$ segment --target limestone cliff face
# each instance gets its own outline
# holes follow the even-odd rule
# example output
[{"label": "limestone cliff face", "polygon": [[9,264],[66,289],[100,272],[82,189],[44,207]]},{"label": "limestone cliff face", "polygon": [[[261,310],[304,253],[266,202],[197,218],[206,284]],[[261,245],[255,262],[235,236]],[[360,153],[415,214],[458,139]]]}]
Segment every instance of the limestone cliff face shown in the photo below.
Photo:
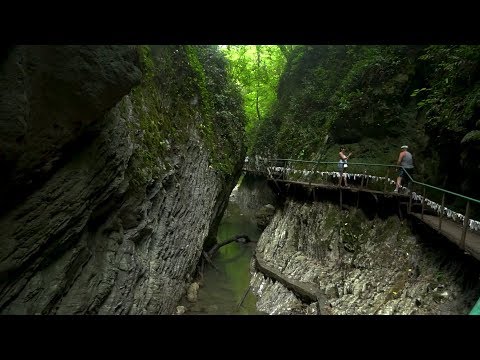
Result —
[{"label": "limestone cliff face", "polygon": [[0,76],[0,162],[2,173],[0,180],[0,213],[4,212],[51,174],[59,163],[63,161],[75,142],[88,126],[96,122],[141,80],[138,55],[133,47],[125,46],[19,46],[14,48],[1,67]]},{"label": "limestone cliff face", "polygon": [[[289,199],[283,208],[279,209],[258,242],[257,251],[268,263],[290,278],[315,284],[320,287],[326,298],[326,313],[347,315],[356,314],[468,314],[480,291],[479,273],[480,267],[476,261],[469,262],[455,246],[451,246],[446,240],[429,238],[426,234],[415,236],[406,222],[401,223],[397,216],[368,218],[359,210],[340,211],[337,205],[326,202],[299,202]],[[280,284],[256,271],[251,281],[253,290],[258,296],[257,309],[273,314],[313,314],[317,313],[316,304],[302,304],[293,293]]]},{"label": "limestone cliff face", "polygon": [[[173,312],[195,267],[206,239],[214,233],[243,163],[243,116],[236,92],[228,83],[222,58],[211,47],[149,46],[37,47],[16,47],[2,68],[0,83],[17,85],[1,88],[1,143],[6,151],[1,159],[10,170],[1,182],[6,186],[2,196],[9,201],[0,216],[0,314],[167,314]],[[220,148],[225,149],[220,156],[214,152]],[[9,127],[15,134],[2,132]],[[36,81],[36,86],[26,86]]]},{"label": "limestone cliff face", "polygon": [[353,154],[352,162],[395,164],[401,146],[407,144],[414,157],[416,171],[414,179],[476,198],[480,198],[480,168],[470,165],[476,162],[480,155],[480,47],[475,45],[307,45],[295,47],[290,54],[278,85],[277,102],[256,132],[255,144],[250,148],[251,154],[269,157],[313,160],[336,161],[340,145],[345,145]]}]

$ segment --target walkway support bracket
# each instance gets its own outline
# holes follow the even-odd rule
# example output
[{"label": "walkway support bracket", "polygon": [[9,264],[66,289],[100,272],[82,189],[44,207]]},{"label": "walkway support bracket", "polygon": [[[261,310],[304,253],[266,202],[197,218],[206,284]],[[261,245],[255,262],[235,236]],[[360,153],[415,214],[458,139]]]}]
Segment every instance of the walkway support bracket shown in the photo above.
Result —
[{"label": "walkway support bracket", "polygon": [[465,244],[466,234],[469,222],[470,203],[470,201],[467,201],[466,209],[465,214],[463,226],[460,246],[463,251],[465,248]]}]

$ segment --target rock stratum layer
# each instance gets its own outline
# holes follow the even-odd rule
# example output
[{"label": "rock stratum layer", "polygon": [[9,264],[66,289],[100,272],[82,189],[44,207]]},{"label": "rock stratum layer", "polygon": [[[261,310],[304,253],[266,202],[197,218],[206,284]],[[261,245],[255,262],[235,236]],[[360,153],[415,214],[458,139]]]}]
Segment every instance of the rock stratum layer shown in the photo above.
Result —
[{"label": "rock stratum layer", "polygon": [[205,242],[214,235],[242,165],[245,153],[243,142],[244,117],[238,92],[228,81],[222,56],[213,47],[202,46],[16,46],[3,64],[0,75],[0,126],[1,164],[5,171],[1,177],[0,248],[0,314],[172,314],[195,268]]},{"label": "rock stratum layer", "polygon": [[[313,284],[319,288],[324,296],[326,308],[322,310],[322,314],[357,315],[366,314],[467,314],[475,302],[480,290],[479,274],[480,268],[475,260],[467,258],[445,239],[433,238],[424,235],[414,235],[406,222],[401,222],[396,216],[368,218],[361,210],[339,210],[338,205],[325,202],[300,202],[290,199],[276,214],[261,236],[256,251],[269,265],[284,276],[297,281]],[[304,304],[290,290],[260,272],[255,271],[250,284],[258,297],[257,308],[270,314],[317,314],[316,303]]]}]

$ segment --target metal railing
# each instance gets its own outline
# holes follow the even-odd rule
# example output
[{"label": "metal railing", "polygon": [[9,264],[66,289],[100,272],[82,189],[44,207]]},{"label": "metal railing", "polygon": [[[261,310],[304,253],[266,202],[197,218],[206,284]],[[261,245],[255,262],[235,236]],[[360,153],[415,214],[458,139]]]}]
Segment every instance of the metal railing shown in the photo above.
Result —
[{"label": "metal railing", "polygon": [[[397,177],[396,170],[403,169],[409,180],[408,188],[402,186],[401,191],[408,194],[409,198],[407,210],[412,213],[412,207],[417,205],[421,207],[419,213],[423,221],[425,212],[437,213],[438,218],[438,230],[442,230],[442,222],[447,217],[462,226],[462,232],[460,242],[460,247],[465,250],[465,240],[468,227],[475,232],[480,231],[480,222],[470,219],[471,206],[480,204],[480,200],[472,198],[447,190],[414,180],[408,170],[398,165],[354,162],[348,162],[348,166],[344,171],[348,184],[367,190],[385,193],[392,193],[395,186]],[[300,182],[310,185],[315,184],[325,184],[338,185],[340,174],[338,170],[338,162],[326,161],[314,161],[291,159],[268,159],[256,157],[250,161],[244,169],[264,174],[274,180],[280,180]],[[465,211],[463,215],[446,207],[446,195],[453,196],[456,202],[459,199],[465,202]],[[427,198],[427,190],[441,193],[441,205]]]},{"label": "metal railing", "polygon": [[[447,216],[456,222],[461,222],[462,226],[462,233],[460,241],[460,247],[465,250],[465,242],[467,230],[469,228],[473,231],[478,232],[480,229],[480,222],[470,219],[471,209],[472,204],[475,205],[480,205],[480,200],[476,199],[441,188],[414,180],[408,172],[408,171],[404,169],[412,185],[412,190],[410,194],[410,205],[416,194],[413,190],[414,186],[420,187],[422,192],[422,196],[417,198],[421,200],[421,218],[423,219],[426,204],[436,212],[439,218],[438,225],[438,230],[441,230],[443,217]],[[449,209],[445,206],[445,198],[447,194],[452,196],[456,199],[460,199],[465,201],[465,210],[464,214],[457,213]],[[427,189],[428,189],[438,192],[442,195],[441,204],[432,201],[427,198]]]},{"label": "metal railing", "polygon": [[[392,168],[398,169],[402,168],[405,172],[409,180],[408,196],[409,194],[408,212],[411,212],[414,201],[419,201],[421,204],[420,216],[422,221],[427,207],[431,209],[438,214],[438,231],[441,231],[443,218],[447,217],[456,222],[460,222],[462,231],[459,246],[464,251],[467,231],[468,228],[475,232],[480,231],[480,222],[475,220],[470,219],[471,205],[480,205],[480,200],[414,180],[408,170],[402,167],[396,165],[364,163],[348,163],[347,173],[347,177],[355,182],[359,177],[360,181],[360,188],[367,188],[371,179],[375,179],[384,184],[383,191],[385,193],[389,183],[396,184],[389,177]],[[337,166],[338,162],[307,161],[292,159],[262,159],[256,158],[257,165],[263,164],[265,168],[264,173],[273,179],[275,175],[280,175],[284,180],[301,181],[302,177],[309,184],[326,181],[329,177],[325,174],[330,174],[334,178],[340,176],[338,169],[332,169],[332,165]],[[456,200],[460,199],[466,202],[464,215],[451,210],[445,206],[446,197],[448,195]],[[427,198],[427,189],[441,194],[441,205]],[[469,314],[476,315],[480,314],[480,298]],[[387,174],[383,177],[378,177],[377,173],[381,173],[382,169]],[[414,188],[419,188],[422,195],[418,195]],[[373,169],[379,169],[378,171],[372,171],[368,172],[366,168]],[[261,169],[252,171],[263,172]],[[292,179],[292,175],[297,178],[296,180]],[[280,171],[276,170],[278,167]]]},{"label": "metal railing", "polygon": [[[330,184],[334,185],[339,183],[340,175],[337,162],[325,161],[311,161],[291,159],[263,159],[254,166],[246,167],[249,170],[265,174],[273,179],[277,179],[300,182],[311,184]],[[391,192],[388,187],[395,188],[396,178],[394,169],[399,167],[395,165],[367,163],[347,163],[348,167],[344,168],[344,174],[349,184],[356,185],[366,189],[383,192]]]}]

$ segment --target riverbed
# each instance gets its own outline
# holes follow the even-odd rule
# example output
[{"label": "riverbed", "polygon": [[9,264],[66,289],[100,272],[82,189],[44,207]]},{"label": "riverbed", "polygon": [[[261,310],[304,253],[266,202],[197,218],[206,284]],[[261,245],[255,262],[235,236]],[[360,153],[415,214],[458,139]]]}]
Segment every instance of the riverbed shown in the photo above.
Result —
[{"label": "riverbed", "polygon": [[[217,243],[239,234],[245,234],[249,236],[252,242],[244,244],[233,242],[220,248],[213,259],[216,269],[209,265],[205,266],[203,282],[199,289],[197,302],[188,304],[186,314],[223,314],[227,315],[238,314],[246,315],[251,314],[264,314],[256,309],[256,296],[250,291],[245,295],[248,288],[251,276],[250,271],[250,263],[254,249],[261,233],[251,217],[243,213],[234,202],[230,202],[218,230]],[[238,306],[241,301],[242,305]]]}]

